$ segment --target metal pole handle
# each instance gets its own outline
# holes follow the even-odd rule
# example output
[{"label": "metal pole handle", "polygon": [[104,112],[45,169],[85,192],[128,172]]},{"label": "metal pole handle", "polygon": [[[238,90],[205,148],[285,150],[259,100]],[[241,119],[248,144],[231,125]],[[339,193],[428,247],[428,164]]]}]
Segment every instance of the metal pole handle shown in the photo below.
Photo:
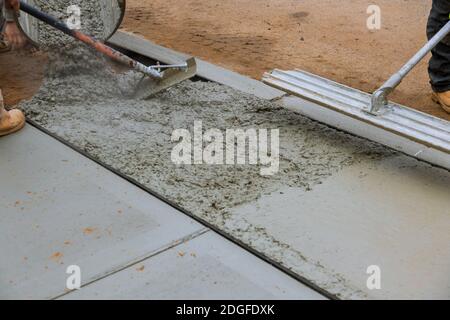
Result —
[{"label": "metal pole handle", "polygon": [[396,73],[377,90],[373,93],[372,97],[371,106],[369,113],[377,114],[383,106],[387,105],[388,101],[388,95],[394,91],[395,89],[401,82],[422,59],[450,33],[450,21],[418,52]]}]

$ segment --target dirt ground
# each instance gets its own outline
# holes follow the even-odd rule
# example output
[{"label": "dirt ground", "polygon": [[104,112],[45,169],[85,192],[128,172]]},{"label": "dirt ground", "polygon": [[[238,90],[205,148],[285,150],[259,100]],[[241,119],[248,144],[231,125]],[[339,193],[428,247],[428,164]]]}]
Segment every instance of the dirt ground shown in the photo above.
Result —
[{"label": "dirt ground", "polygon": [[[402,1],[381,0],[377,1],[382,11],[382,28],[378,31],[369,31],[366,26],[367,8],[373,1],[361,0],[226,0],[128,0],[126,17],[122,25],[123,29],[138,33],[159,44],[191,54],[259,80],[264,72],[276,68],[285,69],[300,68],[371,93],[416,52],[426,40],[425,27],[430,6],[430,1],[416,0]],[[37,53],[32,57],[10,53],[0,55],[0,86],[4,91],[7,104],[11,105],[32,96],[40,84],[45,58]],[[450,116],[429,100],[431,93],[428,82],[427,65],[425,60],[401,85],[391,98],[397,102],[449,120]]]},{"label": "dirt ground", "polygon": [[6,106],[13,106],[22,100],[31,98],[39,88],[42,82],[46,61],[46,56],[42,53],[38,52],[32,53],[28,52],[9,52],[0,54],[0,86],[4,96]]},{"label": "dirt ground", "polygon": [[[378,0],[382,15],[382,29],[375,32],[367,30],[367,7],[375,1],[360,0],[174,0],[128,0],[125,20],[122,25],[124,29],[138,33],[159,44],[190,54],[260,80],[263,73],[275,68],[286,69],[300,68],[371,93],[403,65],[426,41],[425,29],[431,1],[415,0]],[[430,92],[426,60],[404,82],[392,96],[394,101],[450,120],[450,116],[430,100]]]}]

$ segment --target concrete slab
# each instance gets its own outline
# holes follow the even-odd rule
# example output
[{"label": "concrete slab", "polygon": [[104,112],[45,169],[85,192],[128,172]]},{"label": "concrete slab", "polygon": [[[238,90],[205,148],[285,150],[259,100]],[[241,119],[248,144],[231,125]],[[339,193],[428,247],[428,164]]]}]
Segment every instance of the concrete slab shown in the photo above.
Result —
[{"label": "concrete slab", "polygon": [[29,125],[17,134],[0,139],[0,231],[1,262],[0,267],[0,299],[49,298],[64,293],[67,279],[66,268],[70,265],[81,266],[83,283],[92,281],[165,249],[182,240],[205,230],[203,226],[152,196]]},{"label": "concrete slab", "polygon": [[[218,83],[223,84],[246,93],[252,94],[261,98],[271,100],[279,98],[285,95],[285,92],[274,88],[259,81],[239,74],[197,58],[197,75],[207,80],[213,81]],[[121,31],[117,31],[107,42],[126,49],[147,57],[169,64],[176,64],[189,58],[192,56],[175,51],[171,49],[160,46],[148,40],[127,32]]]},{"label": "concrete slab", "polygon": [[125,298],[138,299],[197,299],[324,299],[321,295],[297,282],[285,274],[214,233],[211,231],[126,269],[71,293],[62,298],[67,299],[121,299]]},{"label": "concrete slab", "polygon": [[[256,227],[262,229],[279,242],[301,254],[303,261],[286,260],[282,262],[329,292],[338,292],[347,299],[351,290],[358,290],[366,294],[368,298],[399,299],[450,299],[450,196],[450,172],[436,168],[402,155],[380,161],[359,163],[343,169],[309,191],[292,188],[286,188],[270,195],[265,195],[255,203],[239,207],[233,210],[234,217],[241,217]],[[381,290],[369,290],[366,285],[368,277],[367,268],[373,264],[381,268]]]}]

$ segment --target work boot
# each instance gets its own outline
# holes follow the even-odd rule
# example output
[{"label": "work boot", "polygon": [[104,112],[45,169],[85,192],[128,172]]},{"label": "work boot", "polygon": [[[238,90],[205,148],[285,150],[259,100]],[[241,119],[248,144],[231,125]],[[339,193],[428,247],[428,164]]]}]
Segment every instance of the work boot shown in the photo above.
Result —
[{"label": "work boot", "polygon": [[0,90],[0,136],[4,136],[15,132],[23,128],[25,124],[25,117],[23,113],[19,110],[15,109],[8,111],[4,108],[3,97]]},{"label": "work boot", "polygon": [[450,91],[445,91],[447,92],[438,93],[434,93],[433,96],[433,100],[441,105],[442,108],[448,113],[450,113]]},{"label": "work boot", "polygon": [[4,110],[0,111],[1,115],[0,116],[0,136],[4,136],[15,132],[23,128],[25,124],[25,117],[23,113],[19,110],[15,109],[8,111]]}]

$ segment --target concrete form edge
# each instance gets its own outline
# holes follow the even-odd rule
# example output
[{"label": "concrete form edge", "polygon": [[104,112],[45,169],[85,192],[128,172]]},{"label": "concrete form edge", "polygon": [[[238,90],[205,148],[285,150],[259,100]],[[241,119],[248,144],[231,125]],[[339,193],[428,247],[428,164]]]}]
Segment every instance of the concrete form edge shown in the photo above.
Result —
[{"label": "concrete form edge", "polygon": [[[196,58],[197,66],[197,75],[202,78],[225,85],[246,93],[251,94],[264,99],[271,100],[280,98],[286,94],[285,92],[272,87],[265,84],[260,81],[256,80]],[[139,54],[167,64],[181,63],[192,56],[178,52],[171,49],[160,46],[148,40],[131,33],[122,31],[117,31],[107,42],[115,46],[135,52]]]},{"label": "concrete form edge", "polygon": [[450,171],[450,155],[442,151],[428,147],[416,142],[365,122],[349,117],[345,115],[296,96],[288,96],[283,98],[279,101],[283,106],[290,110],[301,114],[309,118],[336,128],[381,144],[423,161],[433,164],[446,169]]}]

